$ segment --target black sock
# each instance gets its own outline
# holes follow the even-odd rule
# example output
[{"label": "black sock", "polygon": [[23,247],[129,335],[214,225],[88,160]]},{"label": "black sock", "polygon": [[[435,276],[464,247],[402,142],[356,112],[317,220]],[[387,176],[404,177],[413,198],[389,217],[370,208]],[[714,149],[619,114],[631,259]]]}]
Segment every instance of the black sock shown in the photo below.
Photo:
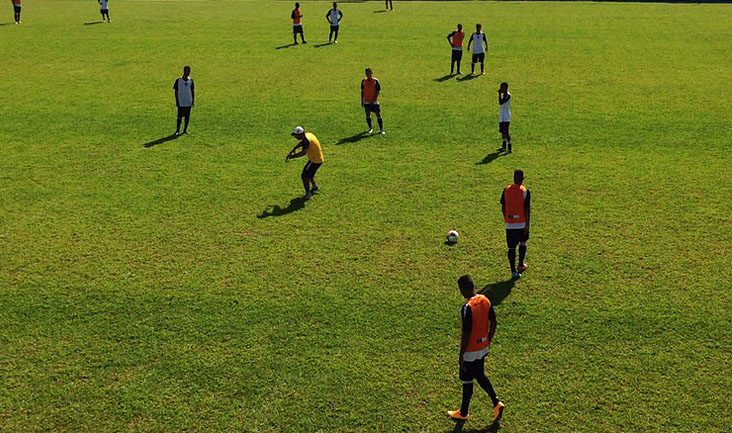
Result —
[{"label": "black sock", "polygon": [[383,122],[382,118],[377,118],[377,119],[379,126],[380,130],[383,130]]},{"label": "black sock", "polygon": [[479,384],[489,396],[491,398],[494,408],[498,403],[499,401],[493,388],[488,378],[484,375],[480,375],[475,378]]},{"label": "black sock", "polygon": [[367,124],[369,129],[372,129],[372,121],[370,117],[368,117],[366,118]]},{"label": "black sock", "polygon": [[515,262],[516,258],[516,253],[515,248],[509,248],[507,252],[507,256],[510,264],[511,271],[512,273],[516,272],[516,266]]},{"label": "black sock", "polygon": [[338,30],[336,30],[334,36],[334,41],[337,41],[338,35]]},{"label": "black sock", "polygon": [[470,401],[472,397],[473,393],[473,382],[469,383],[463,383],[462,388],[462,402],[460,412],[462,416],[466,416],[468,413]]},{"label": "black sock", "polygon": [[519,245],[519,257],[518,262],[522,267],[525,256],[527,248],[527,246],[525,245]]},{"label": "black sock", "polygon": [[187,131],[188,126],[189,122],[189,116],[186,116],[185,118],[184,131]]},{"label": "black sock", "polygon": [[181,122],[182,119],[179,117],[177,118],[176,127],[176,132],[179,132],[180,128]]}]

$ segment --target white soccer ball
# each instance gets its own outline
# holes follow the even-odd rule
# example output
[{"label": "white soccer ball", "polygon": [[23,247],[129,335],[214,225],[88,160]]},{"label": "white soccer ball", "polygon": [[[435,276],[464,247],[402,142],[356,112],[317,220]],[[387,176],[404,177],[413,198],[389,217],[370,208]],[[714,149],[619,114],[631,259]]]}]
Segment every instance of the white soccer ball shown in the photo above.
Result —
[{"label": "white soccer ball", "polygon": [[458,232],[454,230],[451,230],[447,233],[446,240],[449,243],[456,243],[458,240],[459,236]]}]

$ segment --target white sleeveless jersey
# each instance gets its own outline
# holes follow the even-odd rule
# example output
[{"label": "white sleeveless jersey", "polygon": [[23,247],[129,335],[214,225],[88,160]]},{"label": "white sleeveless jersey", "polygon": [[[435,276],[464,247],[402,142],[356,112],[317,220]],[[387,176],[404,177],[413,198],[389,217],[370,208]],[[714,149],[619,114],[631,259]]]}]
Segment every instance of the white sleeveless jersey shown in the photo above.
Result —
[{"label": "white sleeveless jersey", "polygon": [[484,37],[485,39],[485,34],[482,32],[478,33],[474,32],[471,36],[472,40],[472,53],[475,54],[479,54],[484,52],[483,43]]},{"label": "white sleeveless jersey", "polygon": [[509,97],[504,103],[499,105],[499,114],[498,118],[499,122],[509,122],[510,120],[510,93],[507,93]]}]

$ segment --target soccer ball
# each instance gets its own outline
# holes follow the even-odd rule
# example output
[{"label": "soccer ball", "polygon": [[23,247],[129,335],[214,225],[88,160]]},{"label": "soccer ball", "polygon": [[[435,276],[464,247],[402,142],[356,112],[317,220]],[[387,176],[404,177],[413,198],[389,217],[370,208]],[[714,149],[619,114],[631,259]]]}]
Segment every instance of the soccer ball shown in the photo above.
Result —
[{"label": "soccer ball", "polygon": [[447,234],[446,238],[446,242],[451,243],[456,243],[458,240],[459,236],[458,232],[454,230],[450,230]]}]

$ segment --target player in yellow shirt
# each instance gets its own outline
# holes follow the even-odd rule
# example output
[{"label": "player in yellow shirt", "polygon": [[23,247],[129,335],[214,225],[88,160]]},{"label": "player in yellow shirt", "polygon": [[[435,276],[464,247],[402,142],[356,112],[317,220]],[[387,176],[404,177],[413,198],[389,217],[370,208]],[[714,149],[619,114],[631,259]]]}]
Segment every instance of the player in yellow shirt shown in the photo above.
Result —
[{"label": "player in yellow shirt", "polygon": [[[319,188],[315,182],[314,177],[318,169],[322,164],[324,160],[321,145],[314,134],[307,132],[300,126],[296,126],[290,134],[299,141],[286,156],[285,161],[307,155],[308,160],[303,169],[301,177],[305,191],[302,199],[309,199]],[[299,152],[296,150],[303,148]]]}]

